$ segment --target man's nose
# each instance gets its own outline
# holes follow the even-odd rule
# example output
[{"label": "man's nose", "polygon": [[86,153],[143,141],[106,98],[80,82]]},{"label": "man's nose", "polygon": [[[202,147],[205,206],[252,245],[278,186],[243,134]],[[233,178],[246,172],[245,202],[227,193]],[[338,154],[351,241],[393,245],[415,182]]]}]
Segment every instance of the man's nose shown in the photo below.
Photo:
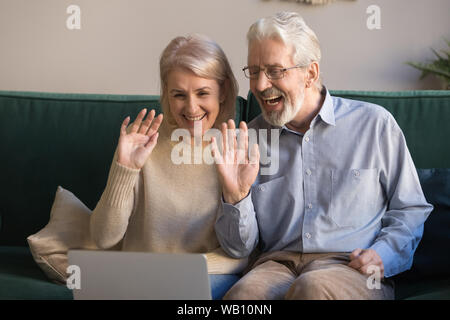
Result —
[{"label": "man's nose", "polygon": [[252,81],[256,81],[256,89],[261,92],[268,88],[272,85],[270,81],[263,70],[260,70],[257,79],[256,79]]}]

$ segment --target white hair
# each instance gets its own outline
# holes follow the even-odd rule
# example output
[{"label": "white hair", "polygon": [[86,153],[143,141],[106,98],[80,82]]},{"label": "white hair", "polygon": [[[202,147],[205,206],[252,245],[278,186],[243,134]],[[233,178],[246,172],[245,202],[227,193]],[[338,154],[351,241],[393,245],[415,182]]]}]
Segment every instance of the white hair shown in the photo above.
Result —
[{"label": "white hair", "polygon": [[[294,49],[293,56],[294,63],[303,67],[307,67],[314,61],[319,63],[321,58],[321,52],[319,42],[317,37],[313,30],[307,25],[302,17],[297,12],[280,12],[272,16],[263,18],[254,23],[249,29],[247,36],[248,44],[256,40],[260,41],[267,38],[281,40],[286,46],[290,46]],[[318,89],[321,87],[321,81],[319,77]]]}]

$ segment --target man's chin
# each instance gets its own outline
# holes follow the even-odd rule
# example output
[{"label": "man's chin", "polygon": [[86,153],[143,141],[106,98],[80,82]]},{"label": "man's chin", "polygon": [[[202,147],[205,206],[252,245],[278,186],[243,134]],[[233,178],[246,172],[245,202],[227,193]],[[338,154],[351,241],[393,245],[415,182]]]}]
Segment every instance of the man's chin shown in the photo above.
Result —
[{"label": "man's chin", "polygon": [[290,121],[285,121],[283,118],[283,111],[274,111],[266,112],[268,111],[263,111],[262,113],[263,117],[269,124],[280,127],[284,125]]},{"label": "man's chin", "polygon": [[294,106],[289,103],[284,103],[280,111],[277,110],[268,112],[267,110],[263,110],[263,116],[266,121],[272,125],[276,126],[281,127],[292,121],[297,115],[301,109],[303,105],[303,98],[300,103],[299,103]]},{"label": "man's chin", "polygon": [[263,104],[260,102],[261,109],[263,118],[270,124],[276,126],[282,126],[285,124],[280,122],[280,121],[285,110],[283,109],[285,108],[284,104],[280,104],[280,103],[276,106],[269,106],[265,103],[263,101]]}]

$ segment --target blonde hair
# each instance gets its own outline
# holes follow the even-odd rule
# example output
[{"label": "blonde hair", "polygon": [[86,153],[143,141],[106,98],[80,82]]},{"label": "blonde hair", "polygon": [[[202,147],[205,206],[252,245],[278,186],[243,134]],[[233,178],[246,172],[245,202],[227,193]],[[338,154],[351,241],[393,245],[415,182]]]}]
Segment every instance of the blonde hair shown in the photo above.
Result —
[{"label": "blonde hair", "polygon": [[[279,12],[273,16],[260,19],[251,26],[247,34],[248,45],[255,40],[260,41],[265,38],[281,40],[285,45],[290,46],[294,49],[293,58],[295,64],[303,67],[307,67],[314,61],[319,63],[321,58],[321,51],[319,42],[317,37],[313,30],[307,25],[302,17],[297,12]],[[319,89],[322,86],[320,77],[316,85]]]},{"label": "blonde hair", "polygon": [[222,49],[217,43],[203,35],[192,35],[186,37],[180,36],[173,39],[167,46],[161,54],[160,63],[161,97],[161,104],[166,122],[173,126],[177,124],[170,113],[168,97],[168,74],[175,68],[183,68],[192,72],[196,75],[203,78],[213,79],[217,81],[220,87],[221,94],[225,89],[225,100],[221,102],[219,114],[213,126],[218,127],[222,122],[235,118],[235,109],[236,99],[238,92],[238,85],[226,56]]}]

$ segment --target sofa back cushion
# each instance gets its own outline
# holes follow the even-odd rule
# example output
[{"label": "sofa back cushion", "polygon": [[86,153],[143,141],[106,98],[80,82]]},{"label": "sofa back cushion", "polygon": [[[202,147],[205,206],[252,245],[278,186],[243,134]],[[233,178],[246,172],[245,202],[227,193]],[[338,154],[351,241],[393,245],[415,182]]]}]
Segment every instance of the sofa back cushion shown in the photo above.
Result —
[{"label": "sofa back cushion", "polygon": [[[395,118],[402,130],[406,138],[407,144],[415,164],[417,168],[450,168],[450,146],[449,142],[450,132],[450,125],[447,124],[450,117],[450,90],[444,90],[440,91],[434,90],[420,90],[416,91],[388,92],[344,91],[330,91],[331,95],[356,100],[366,101],[380,105],[387,109]],[[257,101],[250,91],[247,98],[248,107],[245,111],[245,115],[249,121],[258,115],[261,111]]]},{"label": "sofa back cushion", "polygon": [[105,185],[110,163],[118,140],[120,125],[127,114],[134,118],[143,106],[154,108],[160,113],[158,97],[132,97],[85,95],[17,93],[1,93],[0,98],[0,146],[2,152],[0,162],[2,181],[0,185],[2,222],[0,233],[0,245],[26,245],[26,238],[47,224],[53,200],[58,184],[71,189],[91,208],[95,206]]},{"label": "sofa back cushion", "polygon": [[[49,220],[50,211],[58,184],[72,191],[92,210],[96,205],[104,189],[112,158],[118,140],[121,122],[129,115],[133,121],[143,107],[156,109],[158,115],[161,110],[158,96],[103,95],[81,94],[66,94],[0,91],[0,166],[2,168],[0,188],[1,199],[0,204],[0,245],[27,245],[26,237],[35,233],[45,226]],[[239,121],[246,101],[239,97],[236,102],[237,110],[236,120]]]}]

